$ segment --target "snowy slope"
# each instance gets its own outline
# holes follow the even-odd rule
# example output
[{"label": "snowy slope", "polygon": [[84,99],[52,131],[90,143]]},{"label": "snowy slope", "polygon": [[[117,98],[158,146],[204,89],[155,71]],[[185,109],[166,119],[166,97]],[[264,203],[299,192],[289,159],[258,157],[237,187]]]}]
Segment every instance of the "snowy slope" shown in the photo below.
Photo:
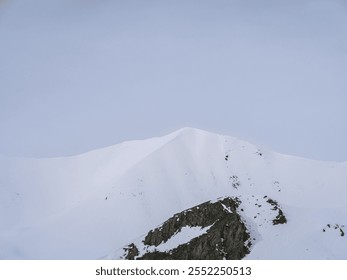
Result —
[{"label": "snowy slope", "polygon": [[[340,234],[347,222],[347,162],[322,162],[278,154],[232,137],[219,135],[192,128],[185,128],[165,136],[139,141],[132,141],[72,157],[43,159],[25,159],[0,157],[0,259],[95,259],[108,255],[135,240],[176,213],[212,199],[224,196],[238,197],[241,201],[242,215],[254,241],[251,252],[246,258],[255,259],[347,259],[347,238]],[[287,224],[274,226],[271,221],[274,215],[270,204],[266,202],[268,197],[277,201],[288,220]]]}]

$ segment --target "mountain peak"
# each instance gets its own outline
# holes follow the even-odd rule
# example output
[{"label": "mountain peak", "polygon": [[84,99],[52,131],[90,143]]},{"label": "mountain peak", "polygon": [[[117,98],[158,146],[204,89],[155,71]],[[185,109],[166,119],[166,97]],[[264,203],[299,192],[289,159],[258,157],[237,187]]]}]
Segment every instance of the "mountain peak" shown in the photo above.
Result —
[{"label": "mountain peak", "polygon": [[200,129],[192,127],[183,127],[179,129],[172,133],[179,135],[188,134],[207,133],[212,133],[201,129]]},{"label": "mountain peak", "polygon": [[[289,157],[269,151],[233,137],[217,134],[191,127],[184,127],[167,135],[143,140],[124,142],[114,146],[67,158],[7,161],[1,159],[0,182],[0,258],[15,259],[31,258],[44,259],[94,259],[107,255],[126,244],[130,244],[174,215],[180,215],[171,221],[178,225],[186,220],[179,214],[186,209],[204,210],[200,204],[223,197],[233,197],[240,200],[239,214],[250,235],[252,246],[246,258],[261,259],[290,258],[294,259],[313,258],[346,258],[346,243],[344,235],[346,216],[346,165],[312,161],[294,157]],[[193,213],[198,219],[190,224],[194,227],[188,228],[182,224],[182,230],[176,238],[199,232],[203,241],[206,228],[198,229],[206,224],[197,224],[200,216]],[[224,248],[226,238],[214,242]],[[227,215],[235,209],[223,208]],[[294,238],[299,227],[301,232],[299,238]],[[26,231],[22,230],[24,224],[30,226]],[[290,239],[292,246],[286,246]],[[57,235],[65,237],[57,240]]]}]

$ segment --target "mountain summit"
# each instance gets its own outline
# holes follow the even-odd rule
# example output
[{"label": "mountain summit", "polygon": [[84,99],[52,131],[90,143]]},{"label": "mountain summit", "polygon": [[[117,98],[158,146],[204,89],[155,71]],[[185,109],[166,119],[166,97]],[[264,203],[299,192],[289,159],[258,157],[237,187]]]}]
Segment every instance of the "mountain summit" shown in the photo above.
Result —
[{"label": "mountain summit", "polygon": [[[221,239],[220,229],[225,227],[229,218],[240,223],[236,228],[243,229],[239,241],[248,243],[246,248],[238,247],[241,253],[233,255],[226,252],[222,257],[256,259],[347,259],[347,240],[344,233],[347,222],[347,163],[323,162],[279,154],[232,137],[220,135],[193,128],[184,128],[165,136],[137,141],[131,141],[76,156],[50,159],[0,158],[0,259],[77,259],[122,258],[132,244],[139,246],[147,239],[149,249],[138,253],[150,255],[152,246],[158,247],[166,257],[171,253],[187,257],[183,251],[178,251],[174,248],[196,242]],[[216,220],[209,216],[208,220],[201,220],[201,212],[197,212],[190,217],[200,217],[196,222],[183,219],[185,211],[193,208],[201,205],[226,221],[214,227]],[[166,238],[162,239],[160,234],[152,235],[165,225],[168,225]],[[208,242],[229,248],[233,241],[229,238],[227,243]],[[177,226],[175,230],[169,230],[170,224]],[[236,208],[227,208],[234,203],[238,202]],[[224,231],[226,236],[233,236],[229,231]],[[186,222],[176,223],[177,217]],[[230,201],[223,204],[217,201]],[[188,247],[196,252],[196,248]]]}]

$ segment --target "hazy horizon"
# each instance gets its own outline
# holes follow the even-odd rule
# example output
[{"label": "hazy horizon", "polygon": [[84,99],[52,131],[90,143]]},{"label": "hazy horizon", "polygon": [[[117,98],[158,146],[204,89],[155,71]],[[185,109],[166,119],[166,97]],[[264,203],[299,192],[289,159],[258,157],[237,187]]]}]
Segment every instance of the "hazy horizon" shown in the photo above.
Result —
[{"label": "hazy horizon", "polygon": [[200,1],[124,1],[36,0],[32,1],[9,0],[0,2],[0,154],[14,156],[50,157],[72,155],[116,144],[128,140],[144,139],[164,135],[182,127],[194,127],[239,138],[263,145],[277,152],[321,160],[347,161],[347,109],[347,79],[347,3],[341,0],[249,1],[234,0]]}]

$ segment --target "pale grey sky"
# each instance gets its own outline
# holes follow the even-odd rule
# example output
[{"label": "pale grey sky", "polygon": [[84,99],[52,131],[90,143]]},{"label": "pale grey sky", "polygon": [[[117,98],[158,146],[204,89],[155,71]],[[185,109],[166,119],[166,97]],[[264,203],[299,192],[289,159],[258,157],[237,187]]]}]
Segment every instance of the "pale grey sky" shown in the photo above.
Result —
[{"label": "pale grey sky", "polygon": [[165,134],[184,126],[190,126],[230,135],[264,145],[278,152],[325,160],[347,161],[347,155],[347,19],[347,2],[343,0],[175,0],[149,1],[131,0],[116,1],[106,0],[7,0],[0,4],[0,154],[23,156],[58,156],[75,154],[133,139],[142,139]]}]

